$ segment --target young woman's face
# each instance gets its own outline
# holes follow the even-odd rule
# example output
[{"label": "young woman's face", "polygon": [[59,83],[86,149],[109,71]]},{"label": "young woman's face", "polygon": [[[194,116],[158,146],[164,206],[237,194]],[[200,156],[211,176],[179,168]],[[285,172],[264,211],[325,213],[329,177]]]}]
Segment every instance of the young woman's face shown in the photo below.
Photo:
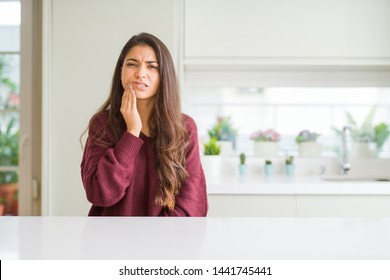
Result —
[{"label": "young woman's face", "polygon": [[130,49],[125,58],[122,68],[121,77],[123,89],[130,83],[135,91],[137,99],[147,99],[152,97],[156,94],[159,87],[160,82],[159,67],[156,55],[153,49],[149,46],[143,45],[135,46]]}]

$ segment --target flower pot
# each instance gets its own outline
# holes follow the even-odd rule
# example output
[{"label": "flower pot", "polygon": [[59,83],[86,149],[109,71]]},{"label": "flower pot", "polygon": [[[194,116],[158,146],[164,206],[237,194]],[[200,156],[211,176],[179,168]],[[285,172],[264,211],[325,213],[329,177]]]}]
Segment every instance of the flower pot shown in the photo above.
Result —
[{"label": "flower pot", "polygon": [[0,204],[0,216],[4,216],[5,214],[5,205],[4,204]]},{"label": "flower pot", "polygon": [[265,164],[264,167],[264,174],[267,176],[269,176],[273,174],[274,170],[274,168],[272,164]]},{"label": "flower pot", "polygon": [[255,156],[262,157],[275,157],[277,156],[278,146],[278,142],[254,142],[254,152]]},{"label": "flower pot", "polygon": [[220,155],[225,156],[230,156],[233,152],[233,142],[231,141],[217,141],[217,145],[220,145],[221,147],[221,151]]},{"label": "flower pot", "polygon": [[353,158],[375,158],[377,154],[377,146],[375,142],[364,143],[360,143],[354,142],[356,143],[352,143],[351,151],[350,156]]},{"label": "flower pot", "polygon": [[239,167],[239,172],[240,176],[246,176],[248,172],[248,165],[244,164],[240,164]]},{"label": "flower pot", "polygon": [[206,179],[214,181],[218,179],[220,175],[221,167],[221,156],[219,155],[203,155],[201,159],[202,165],[206,178]]},{"label": "flower pot", "polygon": [[18,216],[19,211],[18,200],[14,200],[12,205],[11,214],[13,216]]},{"label": "flower pot", "polygon": [[321,155],[322,150],[322,146],[320,143],[314,142],[302,142],[298,144],[298,155],[301,157],[320,157]]},{"label": "flower pot", "polygon": [[285,167],[285,173],[287,176],[291,176],[294,175],[295,169],[295,165],[291,164],[286,164]]},{"label": "flower pot", "polygon": [[18,188],[18,184],[17,183],[14,183],[10,184],[1,184],[0,187],[0,197],[4,198],[5,214],[12,214],[13,205],[14,201],[14,198]]}]

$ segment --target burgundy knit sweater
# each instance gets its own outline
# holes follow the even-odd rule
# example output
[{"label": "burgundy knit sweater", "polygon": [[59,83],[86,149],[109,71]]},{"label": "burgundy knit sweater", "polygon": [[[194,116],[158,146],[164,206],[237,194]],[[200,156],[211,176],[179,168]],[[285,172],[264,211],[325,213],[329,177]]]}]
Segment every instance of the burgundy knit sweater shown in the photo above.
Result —
[{"label": "burgundy knit sweater", "polygon": [[183,184],[175,200],[175,207],[172,211],[155,203],[155,195],[158,184],[155,167],[156,157],[152,147],[152,139],[141,133],[139,138],[125,131],[119,141],[113,144],[112,135],[107,135],[104,140],[112,144],[109,148],[96,144],[95,136],[107,126],[108,112],[100,113],[100,114],[91,121],[88,138],[86,144],[81,165],[81,174],[87,198],[92,205],[88,216],[206,216],[208,207],[205,178],[200,161],[197,130],[194,120],[187,115],[183,115],[189,135],[189,144],[186,155],[186,166],[189,176]]}]

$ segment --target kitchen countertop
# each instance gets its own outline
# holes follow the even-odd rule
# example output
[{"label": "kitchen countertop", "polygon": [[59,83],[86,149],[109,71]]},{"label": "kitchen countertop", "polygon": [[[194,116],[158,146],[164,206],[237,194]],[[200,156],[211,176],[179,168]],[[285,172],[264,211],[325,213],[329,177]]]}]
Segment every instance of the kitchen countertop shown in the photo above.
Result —
[{"label": "kitchen countertop", "polygon": [[208,178],[207,183],[207,188],[208,194],[215,195],[221,194],[228,195],[247,195],[251,194],[266,195],[390,195],[390,181],[374,181],[370,182],[366,181],[324,181],[318,176],[273,176],[269,177],[263,176],[251,176],[247,177],[231,176],[226,176],[219,178]]},{"label": "kitchen countertop", "polygon": [[218,259],[222,260],[233,259],[237,260],[252,259],[282,259],[337,260],[348,259],[353,260],[390,259],[390,218],[375,219],[357,218],[179,218],[137,217],[0,217],[0,259],[153,259],[198,259],[209,260]]}]

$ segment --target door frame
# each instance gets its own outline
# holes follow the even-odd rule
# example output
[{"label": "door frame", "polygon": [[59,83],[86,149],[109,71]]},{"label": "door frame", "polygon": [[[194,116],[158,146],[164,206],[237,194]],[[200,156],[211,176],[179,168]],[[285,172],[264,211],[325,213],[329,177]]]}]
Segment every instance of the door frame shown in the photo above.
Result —
[{"label": "door frame", "polygon": [[41,215],[41,195],[40,191],[41,173],[41,135],[42,127],[41,123],[42,95],[42,37],[42,4],[41,0],[20,0],[21,4],[21,33],[20,60],[21,64],[20,69],[20,94],[22,102],[20,104],[20,129],[19,152],[19,215],[24,216],[34,216]]}]

